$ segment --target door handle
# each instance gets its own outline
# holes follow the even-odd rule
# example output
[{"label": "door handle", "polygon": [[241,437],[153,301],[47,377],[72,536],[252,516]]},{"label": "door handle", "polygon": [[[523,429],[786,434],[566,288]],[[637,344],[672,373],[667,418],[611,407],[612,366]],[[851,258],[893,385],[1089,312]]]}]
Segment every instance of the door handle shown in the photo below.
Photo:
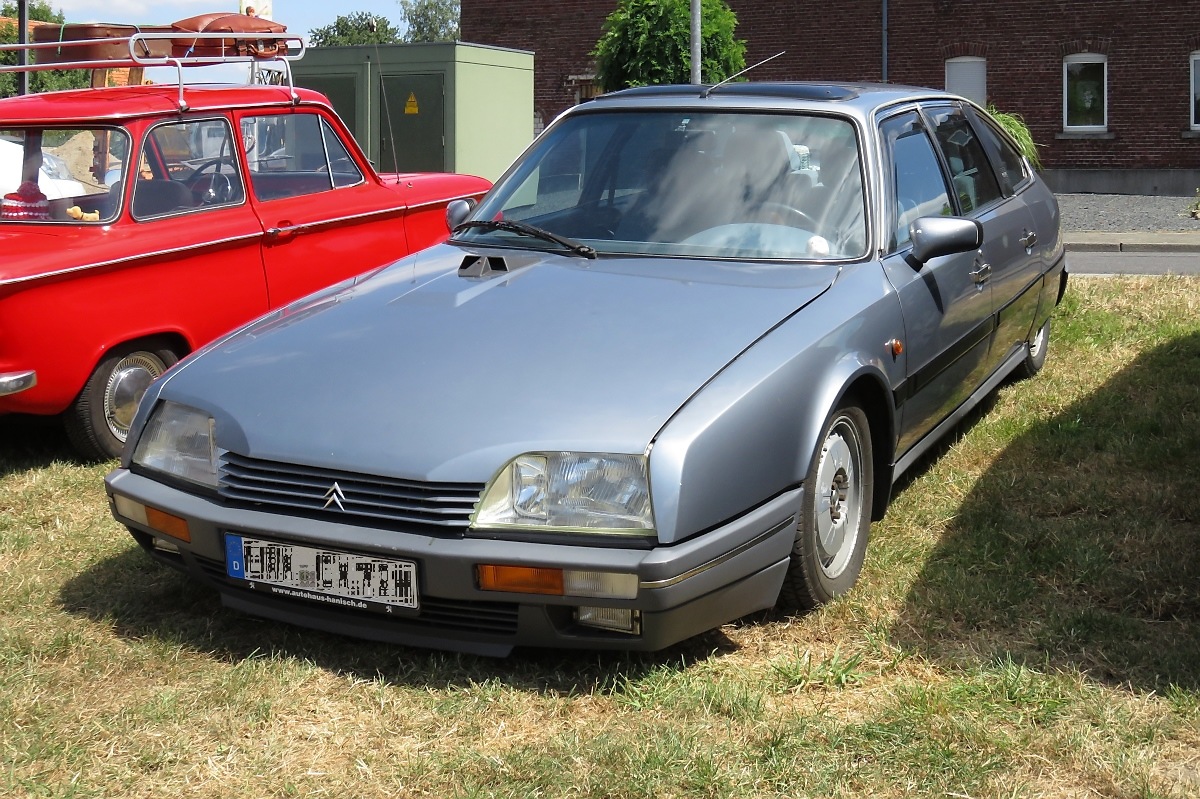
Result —
[{"label": "door handle", "polygon": [[981,263],[977,262],[975,271],[968,272],[970,276],[977,285],[981,285],[989,280],[992,269],[991,265],[987,263]]},{"label": "door handle", "polygon": [[265,231],[266,236],[273,241],[285,241],[295,236],[301,227],[292,225],[288,221],[283,221],[279,226],[267,228]]},{"label": "door handle", "polygon": [[1031,250],[1037,241],[1037,234],[1033,231],[1027,231],[1026,235],[1018,240],[1027,250]]}]

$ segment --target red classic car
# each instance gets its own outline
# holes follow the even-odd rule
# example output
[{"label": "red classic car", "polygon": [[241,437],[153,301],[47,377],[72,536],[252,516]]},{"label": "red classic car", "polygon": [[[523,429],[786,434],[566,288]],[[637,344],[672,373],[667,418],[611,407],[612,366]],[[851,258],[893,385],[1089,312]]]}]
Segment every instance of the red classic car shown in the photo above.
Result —
[{"label": "red classic car", "polygon": [[101,459],[119,454],[140,397],[150,382],[178,359],[232,328],[322,287],[391,262],[448,237],[445,209],[449,201],[480,198],[490,186],[483,178],[449,174],[377,174],[324,95],[286,85],[206,86],[184,84],[137,85],[20,96],[0,101],[0,413],[61,415],[73,445],[85,456]]}]

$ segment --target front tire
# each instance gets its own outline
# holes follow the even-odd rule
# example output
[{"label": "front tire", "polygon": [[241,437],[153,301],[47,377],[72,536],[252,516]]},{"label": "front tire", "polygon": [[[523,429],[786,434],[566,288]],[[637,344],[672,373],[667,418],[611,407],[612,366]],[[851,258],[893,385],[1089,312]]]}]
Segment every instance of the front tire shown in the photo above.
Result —
[{"label": "front tire", "polygon": [[138,404],[149,385],[179,358],[170,348],[148,348],[143,344],[116,349],[97,366],[79,396],[64,417],[64,425],[70,441],[79,454],[90,460],[104,460],[120,457]]},{"label": "front tire", "polygon": [[828,419],[806,478],[794,545],[779,602],[788,610],[812,610],[848,592],[857,581],[865,557],[873,502],[873,453],[868,419],[864,411],[851,403],[837,407]]}]

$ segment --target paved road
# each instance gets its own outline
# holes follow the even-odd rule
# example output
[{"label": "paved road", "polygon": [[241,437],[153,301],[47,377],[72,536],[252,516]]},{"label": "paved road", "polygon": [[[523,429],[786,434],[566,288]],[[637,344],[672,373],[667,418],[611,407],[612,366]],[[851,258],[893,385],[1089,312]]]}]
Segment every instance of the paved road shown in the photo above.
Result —
[{"label": "paved road", "polygon": [[1067,266],[1070,273],[1076,275],[1114,275],[1118,274],[1139,275],[1171,274],[1200,275],[1200,252],[1069,252],[1067,254]]}]

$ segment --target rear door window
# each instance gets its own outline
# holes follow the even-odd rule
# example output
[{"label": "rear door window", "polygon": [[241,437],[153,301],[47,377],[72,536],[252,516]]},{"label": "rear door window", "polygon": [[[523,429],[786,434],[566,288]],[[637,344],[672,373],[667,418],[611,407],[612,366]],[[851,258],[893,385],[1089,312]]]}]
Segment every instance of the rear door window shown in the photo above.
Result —
[{"label": "rear door window", "polygon": [[1005,196],[1010,196],[1026,182],[1030,177],[1025,165],[1024,158],[998,129],[992,121],[968,106],[965,113],[970,117],[984,147],[994,165],[1001,190]]},{"label": "rear door window", "polygon": [[977,209],[1002,198],[999,184],[984,150],[970,123],[958,106],[938,106],[925,108],[949,170],[952,184],[961,214],[970,215]]}]

